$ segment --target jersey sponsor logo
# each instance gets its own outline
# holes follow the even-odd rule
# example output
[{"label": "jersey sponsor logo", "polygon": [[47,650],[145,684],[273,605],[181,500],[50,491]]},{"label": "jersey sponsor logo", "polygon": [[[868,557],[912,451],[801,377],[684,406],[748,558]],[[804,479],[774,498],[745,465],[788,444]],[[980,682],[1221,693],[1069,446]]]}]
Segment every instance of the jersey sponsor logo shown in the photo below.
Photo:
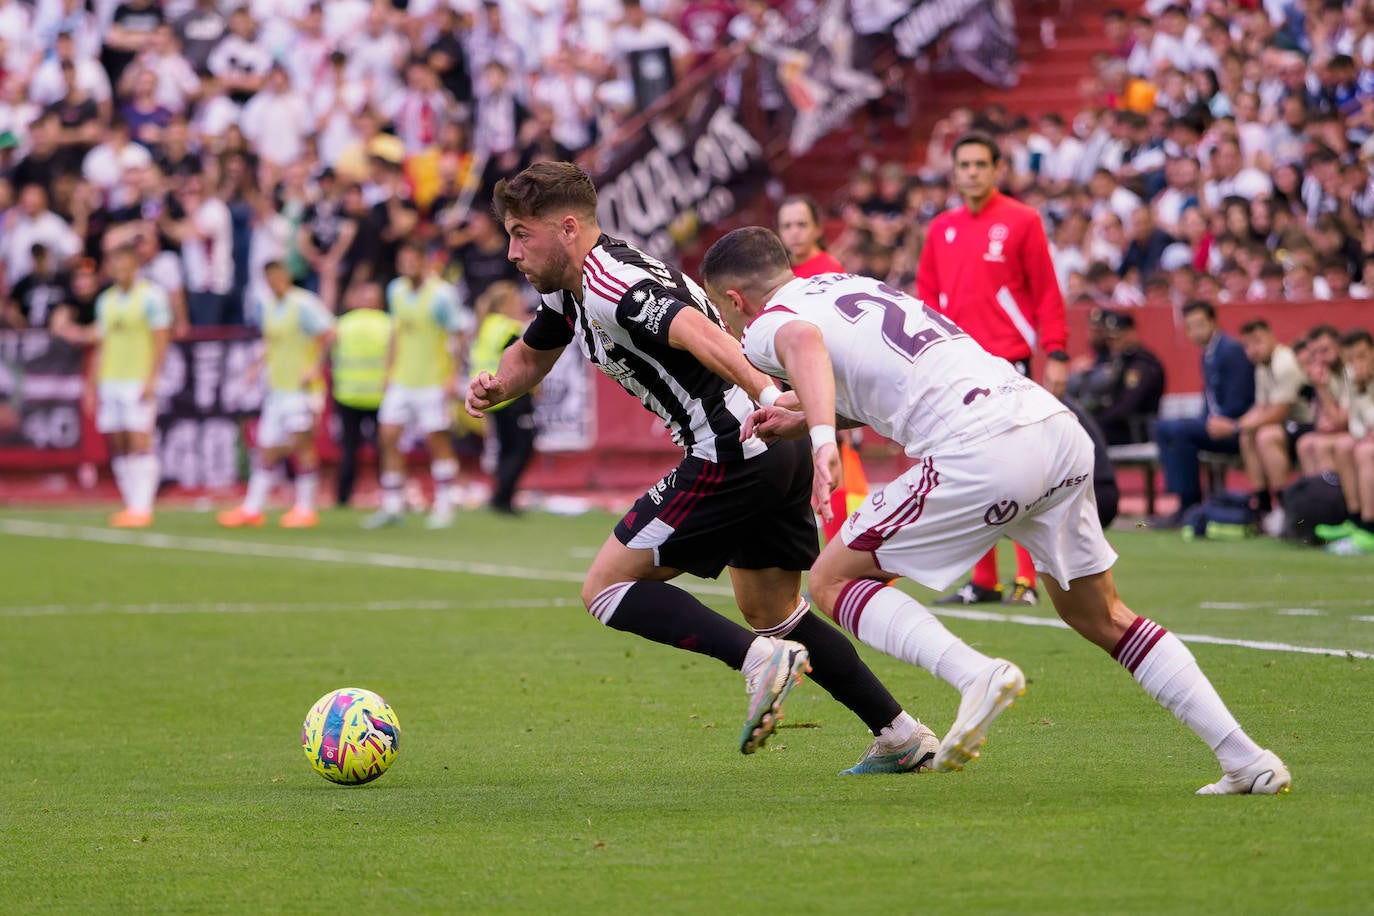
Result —
[{"label": "jersey sponsor logo", "polygon": [[984,518],[985,523],[991,526],[999,526],[1007,524],[1016,518],[1019,512],[1019,504],[1013,500],[1002,500],[988,507],[985,513]]},{"label": "jersey sponsor logo", "polygon": [[1026,510],[1030,511],[1043,502],[1059,490],[1079,486],[1089,478],[1089,474],[1085,474],[1074,477],[1066,478],[1059,483],[1048,490],[1037,499],[1026,505]]},{"label": "jersey sponsor logo", "polygon": [[615,343],[609,334],[600,324],[597,319],[590,319],[590,325],[594,333],[603,346],[604,350],[608,352],[615,347]]},{"label": "jersey sponsor logo", "polygon": [[660,326],[664,316],[676,301],[666,296],[659,296],[655,297],[643,290],[638,290],[633,295],[633,299],[641,305],[640,312],[630,316],[629,320],[642,325],[650,333],[656,335],[660,332]]},{"label": "jersey sponsor logo", "polygon": [[614,381],[619,382],[633,378],[635,374],[634,369],[623,359],[598,364],[598,368],[608,377]]},{"label": "jersey sponsor logo", "polygon": [[1005,262],[1004,248],[1006,240],[1009,236],[1009,230],[1006,225],[998,223],[990,227],[988,235],[988,251],[983,255],[985,261],[1000,262]]}]

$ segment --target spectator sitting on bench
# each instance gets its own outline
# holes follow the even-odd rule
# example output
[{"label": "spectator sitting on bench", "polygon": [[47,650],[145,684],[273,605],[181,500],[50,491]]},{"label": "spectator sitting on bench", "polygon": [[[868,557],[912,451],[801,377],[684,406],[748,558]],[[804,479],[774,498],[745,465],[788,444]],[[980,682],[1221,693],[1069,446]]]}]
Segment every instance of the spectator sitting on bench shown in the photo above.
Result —
[{"label": "spectator sitting on bench", "polygon": [[1298,438],[1296,448],[1301,473],[1305,476],[1318,476],[1336,471],[1334,446],[1348,427],[1348,403],[1347,382],[1340,359],[1340,333],[1331,325],[1319,325],[1308,332],[1305,369],[1315,397],[1313,429]]},{"label": "spectator sitting on bench", "polygon": [[1274,511],[1274,495],[1289,482],[1291,471],[1289,434],[1286,424],[1299,421],[1302,408],[1300,393],[1306,380],[1292,349],[1278,342],[1266,320],[1254,319],[1241,326],[1241,339],[1246,355],[1254,366],[1255,403],[1239,420],[1239,446],[1245,470],[1254,488],[1251,505],[1259,515],[1267,515]]},{"label": "spectator sitting on bench", "polygon": [[1366,329],[1355,329],[1341,337],[1341,358],[1346,367],[1347,391],[1348,431],[1336,437],[1335,462],[1349,515],[1341,525],[1318,525],[1313,529],[1319,537],[1329,541],[1327,551],[1338,555],[1353,556],[1374,554],[1374,338]]},{"label": "spectator sitting on bench", "polygon": [[1153,521],[1157,527],[1177,528],[1181,525],[1184,512],[1202,499],[1199,475],[1199,451],[1239,454],[1239,419],[1254,403],[1254,371],[1240,342],[1221,332],[1217,325],[1213,305],[1196,299],[1183,308],[1184,331],[1191,341],[1202,349],[1202,373],[1204,384],[1205,410],[1200,416],[1161,420],[1156,425],[1156,439],[1165,473],[1166,489],[1179,497],[1179,508],[1170,516]]},{"label": "spectator sitting on bench", "polygon": [[1149,423],[1158,414],[1160,402],[1165,389],[1165,370],[1158,357],[1140,342],[1133,317],[1125,312],[1107,311],[1102,320],[1111,354],[1110,371],[1111,380],[1109,392],[1091,412],[1101,428],[1109,445],[1129,444],[1149,441]]}]

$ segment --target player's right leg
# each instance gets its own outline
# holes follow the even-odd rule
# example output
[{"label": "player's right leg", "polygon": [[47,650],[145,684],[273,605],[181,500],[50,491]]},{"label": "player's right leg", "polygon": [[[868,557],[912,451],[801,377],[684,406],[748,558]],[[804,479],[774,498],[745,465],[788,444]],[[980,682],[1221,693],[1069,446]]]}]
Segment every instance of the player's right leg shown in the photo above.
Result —
[{"label": "player's right leg", "polygon": [[404,520],[405,501],[404,492],[405,477],[404,458],[400,450],[400,437],[408,420],[413,419],[414,412],[408,400],[409,390],[389,384],[378,411],[379,481],[382,493],[380,509],[363,520],[363,528],[373,529],[401,524]]},{"label": "player's right leg", "polygon": [[660,643],[716,658],[745,675],[750,704],[741,738],[741,752],[749,754],[761,747],[777,726],[783,701],[808,667],[807,649],[795,642],[758,636],[705,606],[692,595],[666,581],[680,572],[655,563],[655,549],[626,546],[613,534],[604,543],[584,581],[581,597],[590,614],[603,624]]},{"label": "player's right leg", "polygon": [[128,528],[148,527],[152,522],[152,507],[159,482],[160,470],[152,445],[152,432],[155,422],[155,410],[153,402],[141,398],[142,384],[137,382],[101,382],[98,391],[97,429],[108,436],[112,454],[112,471],[125,506],[123,510],[111,516],[109,522],[113,527]]},{"label": "player's right leg", "polygon": [[894,574],[877,566],[870,552],[853,550],[838,538],[826,546],[812,571],[809,584],[816,603],[843,628],[865,644],[924,669],[955,687],[962,694],[959,710],[932,763],[935,769],[959,769],[978,756],[989,727],[1025,690],[1025,677],[1015,665],[1003,659],[993,659],[967,645],[950,631],[917,600],[887,583]]}]

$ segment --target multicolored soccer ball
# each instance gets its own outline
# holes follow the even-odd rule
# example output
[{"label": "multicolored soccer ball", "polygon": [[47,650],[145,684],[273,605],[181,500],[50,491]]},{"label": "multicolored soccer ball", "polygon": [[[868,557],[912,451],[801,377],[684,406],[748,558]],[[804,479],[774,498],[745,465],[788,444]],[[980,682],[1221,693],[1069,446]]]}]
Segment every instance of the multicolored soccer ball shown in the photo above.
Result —
[{"label": "multicolored soccer ball", "polygon": [[328,693],[313,704],[304,721],[302,740],[304,752],[312,767],[327,780],[344,785],[360,785],[374,780],[387,770],[395,760],[399,748],[400,728],[396,715],[384,699],[370,691],[358,688],[343,688]]}]

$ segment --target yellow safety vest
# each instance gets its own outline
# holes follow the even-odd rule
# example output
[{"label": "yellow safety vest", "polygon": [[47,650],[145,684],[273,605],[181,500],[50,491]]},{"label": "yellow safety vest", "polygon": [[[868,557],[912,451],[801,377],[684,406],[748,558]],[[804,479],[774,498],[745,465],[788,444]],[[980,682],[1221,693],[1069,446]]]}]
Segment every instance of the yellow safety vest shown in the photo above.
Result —
[{"label": "yellow safety vest", "polygon": [[409,281],[403,278],[397,281],[397,293],[389,304],[394,323],[395,344],[392,364],[391,381],[409,388],[439,387],[447,383],[453,373],[453,361],[448,349],[450,332],[434,319],[437,280],[429,279],[416,290],[411,287]]},{"label": "yellow safety vest", "polygon": [[[493,313],[486,316],[482,323],[472,346],[470,354],[470,364],[473,375],[486,371],[495,374],[498,370],[502,354],[512,339],[522,336],[524,326],[521,322],[499,313]],[[508,400],[487,409],[498,410],[512,402]]]},{"label": "yellow safety vest", "polygon": [[97,302],[97,319],[102,341],[100,368],[100,381],[144,381],[151,370],[153,354],[152,332],[147,313],[147,295],[152,289],[146,280],[139,280],[126,292],[121,292],[118,287],[113,286],[102,292]]},{"label": "yellow safety vest", "polygon": [[336,331],[337,335],[332,357],[333,396],[340,404],[360,410],[374,410],[380,406],[386,383],[386,358],[392,331],[392,322],[389,315],[377,309],[363,308],[349,311],[338,320]]},{"label": "yellow safety vest", "polygon": [[279,303],[265,308],[263,319],[263,334],[266,346],[265,357],[269,388],[274,391],[297,392],[305,390],[301,380],[307,371],[318,364],[320,357],[320,346],[317,338],[306,333],[301,326],[300,304],[292,289]]}]

